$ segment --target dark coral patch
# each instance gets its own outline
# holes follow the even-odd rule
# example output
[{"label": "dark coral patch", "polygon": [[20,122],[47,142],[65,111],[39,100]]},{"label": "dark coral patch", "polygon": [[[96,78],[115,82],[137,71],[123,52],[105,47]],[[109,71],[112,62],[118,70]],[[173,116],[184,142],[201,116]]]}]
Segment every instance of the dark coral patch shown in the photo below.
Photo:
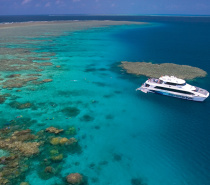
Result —
[{"label": "dark coral patch", "polygon": [[94,169],[96,165],[93,163],[92,163],[88,165],[90,169]]},{"label": "dark coral patch", "polygon": [[121,161],[122,160],[122,156],[118,154],[113,154],[113,159],[116,161]]},{"label": "dark coral patch", "polygon": [[96,177],[92,177],[94,178],[91,178],[91,182],[94,183],[98,183],[99,181],[100,180]]},{"label": "dark coral patch", "polygon": [[79,96],[87,92],[83,92],[76,90],[72,90],[70,91],[58,91],[57,93],[61,96],[69,97],[72,96]]},{"label": "dark coral patch", "polygon": [[27,74],[27,76],[42,76],[42,74],[37,74],[39,73],[35,74]]},{"label": "dark coral patch", "polygon": [[47,180],[53,177],[54,176],[56,171],[55,170],[52,166],[47,166],[47,168],[46,166],[44,170],[42,169],[38,169],[38,174],[41,179],[46,180]]},{"label": "dark coral patch", "polygon": [[9,104],[12,108],[21,109],[34,108],[33,104],[29,102],[23,103],[18,102],[14,101],[15,102],[12,102]]},{"label": "dark coral patch", "polygon": [[100,68],[97,70],[102,71],[107,71],[109,69],[105,68]]},{"label": "dark coral patch", "polygon": [[85,72],[89,72],[102,71],[107,71],[107,69],[105,68],[97,68],[90,66],[91,67],[87,67],[85,70]]},{"label": "dark coral patch", "polygon": [[102,161],[98,164],[101,165],[107,165],[108,163],[108,161]]},{"label": "dark coral patch", "polygon": [[98,70],[95,68],[87,68],[86,67],[85,72],[93,72]]},{"label": "dark coral patch", "polygon": [[114,92],[114,93],[119,94],[123,93],[122,92],[117,90],[115,91]]},{"label": "dark coral patch", "polygon": [[5,96],[1,95],[0,96],[0,104],[4,103],[6,99]]},{"label": "dark coral patch", "polygon": [[62,108],[62,112],[67,116],[72,117],[76,117],[80,112],[80,110],[76,107],[67,107],[63,109]]},{"label": "dark coral patch", "polygon": [[75,162],[74,164],[75,166],[79,166],[80,164],[80,162]]},{"label": "dark coral patch", "polygon": [[102,96],[105,98],[109,98],[113,97],[113,94],[109,94]]},{"label": "dark coral patch", "polygon": [[108,116],[107,114],[105,118],[108,119],[113,119],[115,117],[111,114],[108,114]]},{"label": "dark coral patch", "polygon": [[147,185],[146,182],[145,184],[141,178],[132,178],[131,181],[131,185]]},{"label": "dark coral patch", "polygon": [[9,78],[20,77],[22,75],[20,74],[13,74],[5,77]]},{"label": "dark coral patch", "polygon": [[100,126],[95,126],[94,128],[97,130],[101,129],[100,128]]},{"label": "dark coral patch", "polygon": [[93,117],[87,114],[84,115],[84,116],[80,118],[81,121],[90,122],[88,121],[93,121],[95,119]]},{"label": "dark coral patch", "polygon": [[103,87],[107,86],[107,84],[102,82],[93,82],[93,84],[96,84],[98,86]]}]

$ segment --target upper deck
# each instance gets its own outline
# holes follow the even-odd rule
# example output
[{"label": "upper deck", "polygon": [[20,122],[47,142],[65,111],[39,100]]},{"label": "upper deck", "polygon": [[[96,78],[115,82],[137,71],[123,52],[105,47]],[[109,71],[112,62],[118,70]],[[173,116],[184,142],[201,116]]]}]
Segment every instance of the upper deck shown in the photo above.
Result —
[{"label": "upper deck", "polygon": [[182,85],[186,83],[186,81],[182,79],[176,78],[178,77],[170,76],[161,76],[159,79],[163,81],[167,84],[167,83],[173,85],[173,84],[176,85],[177,84],[178,85]]},{"label": "upper deck", "polygon": [[152,83],[163,84],[163,81],[159,79],[153,78],[151,78],[147,80],[148,82]]}]

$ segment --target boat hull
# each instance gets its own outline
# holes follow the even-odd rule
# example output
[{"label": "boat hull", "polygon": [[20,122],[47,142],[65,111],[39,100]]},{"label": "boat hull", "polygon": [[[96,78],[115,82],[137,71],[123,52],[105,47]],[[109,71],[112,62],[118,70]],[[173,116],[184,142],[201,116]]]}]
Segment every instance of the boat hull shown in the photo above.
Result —
[{"label": "boat hull", "polygon": [[189,97],[187,96],[174,94],[166,92],[158,91],[151,91],[154,93],[168,96],[176,98],[185,99],[186,100],[197,101],[201,102],[205,100],[207,98],[205,97]]}]

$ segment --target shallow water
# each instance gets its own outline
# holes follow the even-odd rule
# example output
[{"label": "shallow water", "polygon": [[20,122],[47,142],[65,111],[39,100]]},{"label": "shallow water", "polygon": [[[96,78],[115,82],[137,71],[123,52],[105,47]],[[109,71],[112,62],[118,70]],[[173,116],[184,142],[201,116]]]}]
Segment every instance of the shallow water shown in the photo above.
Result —
[{"label": "shallow water", "polygon": [[[207,185],[210,181],[209,175],[210,171],[209,166],[210,147],[209,143],[209,99],[202,103],[188,101],[151,94],[143,94],[134,90],[145,81],[145,77],[140,78],[126,74],[117,66],[120,61],[152,61],[156,63],[165,62],[170,62],[195,66],[210,72],[208,51],[210,40],[209,32],[210,28],[209,24],[189,23],[166,23],[162,24],[127,26],[121,26],[91,29],[66,33],[59,36],[47,36],[46,41],[36,44],[31,54],[35,56],[40,53],[55,54],[50,60],[54,65],[50,67],[45,67],[45,71],[41,72],[44,77],[39,78],[53,78],[52,82],[36,85],[32,84],[22,88],[20,92],[5,89],[1,91],[17,96],[15,101],[22,102],[31,102],[35,108],[18,110],[8,105],[15,100],[9,98],[1,105],[2,125],[8,120],[16,119],[20,114],[24,118],[30,118],[37,121],[27,126],[36,131],[52,126],[56,126],[65,129],[71,125],[77,127],[77,138],[82,149],[82,153],[66,153],[64,160],[60,163],[61,167],[60,174],[47,180],[40,179],[36,169],[39,164],[39,157],[32,159],[31,170],[22,180],[28,181],[31,185],[40,184],[63,184],[65,176],[73,172],[78,172],[87,176],[89,185],[95,184],[126,185],[131,184],[166,185],[171,184]],[[189,82],[192,84],[210,90],[209,76]],[[24,44],[20,47],[32,48],[30,44]],[[55,65],[60,65],[60,68],[54,68]],[[35,41],[40,38],[35,37]],[[16,44],[16,48],[21,45]],[[66,108],[71,108],[68,112]],[[42,152],[47,154],[47,150]]]}]

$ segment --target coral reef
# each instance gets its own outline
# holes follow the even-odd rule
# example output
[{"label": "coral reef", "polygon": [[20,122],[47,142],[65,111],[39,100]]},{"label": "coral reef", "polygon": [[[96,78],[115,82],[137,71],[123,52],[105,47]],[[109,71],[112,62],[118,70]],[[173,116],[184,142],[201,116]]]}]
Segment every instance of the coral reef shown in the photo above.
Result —
[{"label": "coral reef", "polygon": [[4,103],[6,101],[6,97],[8,97],[12,95],[10,94],[7,93],[7,94],[0,95],[0,104]]},{"label": "coral reef", "polygon": [[[41,63],[36,63],[37,65],[44,66],[49,66],[54,65],[50,62],[39,62]],[[51,58],[46,59],[49,60]]]},{"label": "coral reef", "polygon": [[33,81],[38,79],[38,77],[31,77],[27,78],[11,78],[7,80],[2,83],[4,89],[5,88],[9,89],[14,88],[19,88],[25,86],[28,82]]},{"label": "coral reef", "polygon": [[43,81],[33,81],[32,83],[36,85],[38,85],[44,83]]},{"label": "coral reef", "polygon": [[[47,60],[51,60],[52,59],[47,57],[55,55],[48,52],[42,52],[44,53],[39,52],[34,55],[34,50],[37,48],[27,48],[13,47],[9,47],[6,43],[2,42],[0,54],[1,56],[0,62],[1,61],[0,69],[3,73],[1,80],[0,78],[1,83],[0,84],[1,88],[8,89],[6,90],[11,90],[15,88],[20,88],[33,84],[38,84],[53,81],[50,79],[46,79],[43,81],[37,81],[39,76],[43,75],[39,74],[35,72],[42,71],[43,71],[49,67],[47,66],[51,66],[54,65],[50,62],[42,62]],[[4,103],[5,99],[5,97],[0,97],[0,103]],[[19,45],[19,39],[15,39],[18,43]],[[19,90],[15,92],[19,92],[22,90]],[[22,92],[18,94],[22,95]],[[7,72],[13,72],[11,73],[7,74],[9,73]],[[7,34],[4,36],[7,37]],[[40,62],[36,62],[34,61],[39,61]],[[13,41],[14,37],[13,39],[10,41]],[[21,74],[18,73],[21,72]],[[5,76],[4,74],[5,71]]]},{"label": "coral reef", "polygon": [[6,99],[5,96],[1,95],[0,96],[0,104],[4,103]]},{"label": "coral reef", "polygon": [[[40,68],[36,66],[33,65],[35,64],[31,61],[27,60],[28,61],[24,60],[26,61],[19,59],[15,59],[9,60],[5,59],[1,59],[0,71],[18,71],[33,70],[38,71]],[[6,49],[8,49],[7,47]]]},{"label": "coral reef", "polygon": [[13,74],[6,77],[9,78],[20,77],[22,75],[20,74]]},{"label": "coral reef", "polygon": [[51,159],[52,161],[59,162],[63,160],[63,154],[59,154],[59,155],[52,156]]},{"label": "coral reef", "polygon": [[76,133],[76,128],[74,126],[70,126],[72,127],[69,127],[65,133],[69,135],[75,135]]},{"label": "coral reef", "polygon": [[48,129],[47,127],[45,131],[48,132],[58,134],[64,131],[63,129],[59,129],[54,127],[48,127]]},{"label": "coral reef", "polygon": [[66,178],[67,182],[71,185],[82,185],[84,183],[84,179],[82,175],[78,173],[73,173],[69,174]]},{"label": "coral reef", "polygon": [[171,63],[154,64],[147,62],[128,62],[122,61],[120,67],[121,67],[127,71],[127,73],[129,73],[137,75],[141,75],[149,77],[159,78],[159,77],[164,75],[175,76],[182,79],[193,79],[199,77],[205,77],[207,74],[204,70],[200,69],[199,68],[186,65],[179,65]]},{"label": "coral reef", "polygon": [[65,145],[63,144],[68,145],[74,146],[73,145],[77,144],[78,140],[77,142],[77,139],[73,138],[73,137],[69,139],[68,139],[65,137],[53,137],[50,141],[51,144],[54,145]]},{"label": "coral reef", "polygon": [[29,142],[15,141],[11,138],[7,139],[0,139],[0,147],[4,149],[8,150],[15,153],[20,153],[24,156],[30,157],[31,156],[35,154],[38,154],[39,153],[39,149],[40,143],[36,142]]},{"label": "coral reef", "polygon": [[[74,153],[80,151],[81,149],[78,144],[78,140],[73,137],[68,139],[65,134],[66,133],[64,129],[58,129],[54,127],[49,127],[45,130],[41,130],[35,134],[31,129],[21,129],[27,125],[25,125],[26,121],[30,125],[31,120],[26,118],[20,118],[15,120],[10,120],[9,125],[11,126],[0,129],[0,148],[4,149],[5,152],[9,152],[4,156],[0,157],[0,165],[3,165],[3,168],[0,168],[0,184],[23,184],[28,182],[23,182],[23,178],[30,170],[30,161],[35,157],[40,160],[40,164],[37,169],[37,173],[41,179],[46,180],[60,173],[62,166],[62,160],[63,162],[69,153]],[[59,133],[62,137],[52,137],[52,135]],[[70,131],[74,131],[74,129],[70,129]]]},{"label": "coral reef", "polygon": [[[29,111],[25,109],[34,109],[38,108],[37,101],[36,106],[24,99],[30,98],[30,91],[34,89],[35,84],[41,84],[47,82],[51,82],[55,73],[62,70],[59,65],[53,64],[48,61],[55,61],[52,56],[56,55],[55,53],[45,52],[41,52],[42,48],[46,51],[44,42],[46,38],[47,44],[53,45],[54,41],[51,36],[63,34],[66,31],[72,31],[80,29],[86,29],[92,27],[100,27],[110,25],[135,24],[142,24],[142,23],[111,21],[105,21],[77,22],[73,21],[62,23],[50,23],[51,28],[46,33],[46,27],[36,27],[36,23],[20,23],[24,28],[20,30],[18,24],[4,24],[0,25],[1,29],[1,46],[0,53],[1,57],[0,62],[1,62],[0,69],[1,73],[0,84],[1,88],[4,88],[2,92],[7,92],[11,89],[11,93],[18,94],[18,96],[12,94],[10,99],[12,102],[8,105],[19,110],[12,110],[10,115],[9,109],[5,111],[8,115],[1,119],[4,126],[0,131],[0,147],[4,149],[8,154],[0,158],[0,184],[29,185],[28,178],[24,178],[36,170],[40,178],[44,179],[48,179],[54,176],[65,184],[66,180],[61,172],[66,157],[70,154],[81,151],[77,139],[70,136],[78,134],[73,127],[67,131],[59,131],[51,132],[43,130],[38,131],[39,126],[43,126],[43,124],[48,124],[43,121],[39,123],[33,120],[24,117],[29,115],[34,116],[36,120],[38,116],[42,117],[41,112],[44,114],[54,107],[46,105],[45,109],[39,111]],[[66,109],[61,110],[63,114],[69,117],[75,117],[80,114],[80,110],[72,105]],[[69,176],[70,180],[74,177],[81,181],[73,182],[73,184],[81,184],[84,178],[77,175]],[[0,95],[0,103],[8,102],[7,96]],[[72,161],[74,165],[79,165],[79,162]],[[36,132],[26,128],[36,128]],[[44,90],[45,86],[35,88]],[[103,72],[106,68],[96,69]],[[90,117],[84,117],[85,120],[90,120]],[[71,92],[73,96],[79,92]],[[13,27],[14,25],[18,27],[6,29],[9,27]],[[57,25],[60,24],[64,27],[64,29]],[[60,137],[55,137],[55,134],[59,134]],[[77,104],[83,104],[79,100]],[[39,24],[49,24],[43,22]],[[46,70],[46,75],[42,72]],[[97,102],[92,99],[92,103]],[[9,116],[10,121],[3,119],[8,119]],[[46,85],[52,85],[50,83]],[[98,85],[104,85],[98,83]],[[50,141],[55,144],[51,144]]]},{"label": "coral reef", "polygon": [[24,141],[33,140],[37,138],[34,134],[31,134],[31,130],[29,129],[25,129],[27,130],[15,131],[11,136],[11,140],[14,141]]},{"label": "coral reef", "polygon": [[46,83],[47,82],[52,82],[54,80],[50,79],[45,79],[43,80],[41,81]]},{"label": "coral reef", "polygon": [[33,107],[35,106],[31,103],[30,102],[22,103],[14,101],[15,102],[11,102],[9,105],[13,108],[20,109],[24,109],[31,108],[33,105]]},{"label": "coral reef", "polygon": [[27,182],[21,182],[20,185],[31,185]]},{"label": "coral reef", "polygon": [[73,137],[69,139],[68,144],[74,146],[72,145],[76,145],[78,142],[78,140]]},{"label": "coral reef", "polygon": [[51,144],[54,145],[58,145],[60,142],[60,138],[58,137],[54,138],[53,137],[50,141]]},{"label": "coral reef", "polygon": [[27,74],[27,76],[42,76],[42,74]]},{"label": "coral reef", "polygon": [[53,169],[54,170],[51,166],[47,166],[45,169],[45,172],[48,173],[53,173]]},{"label": "coral reef", "polygon": [[68,139],[64,137],[65,138],[61,138],[59,142],[62,146],[63,145],[69,142],[69,140]]},{"label": "coral reef", "polygon": [[51,166],[46,166],[44,170],[42,169],[38,171],[38,174],[41,179],[46,180],[50,179],[51,178],[56,174],[56,170]]},{"label": "coral reef", "polygon": [[52,155],[56,155],[59,154],[59,151],[55,149],[51,149],[53,150],[50,150],[50,154]]},{"label": "coral reef", "polygon": [[6,128],[0,130],[0,147],[9,152],[9,156],[4,156],[0,158],[0,164],[2,164],[5,166],[2,168],[0,168],[0,184],[10,184],[11,181],[16,181],[17,178],[26,171],[28,170],[28,159],[39,153],[39,148],[41,144],[41,142],[34,141],[34,139],[36,139],[35,135],[31,134],[31,130],[30,129],[22,130],[17,130],[18,127],[11,125],[15,122],[11,122],[10,130],[6,126]]}]

